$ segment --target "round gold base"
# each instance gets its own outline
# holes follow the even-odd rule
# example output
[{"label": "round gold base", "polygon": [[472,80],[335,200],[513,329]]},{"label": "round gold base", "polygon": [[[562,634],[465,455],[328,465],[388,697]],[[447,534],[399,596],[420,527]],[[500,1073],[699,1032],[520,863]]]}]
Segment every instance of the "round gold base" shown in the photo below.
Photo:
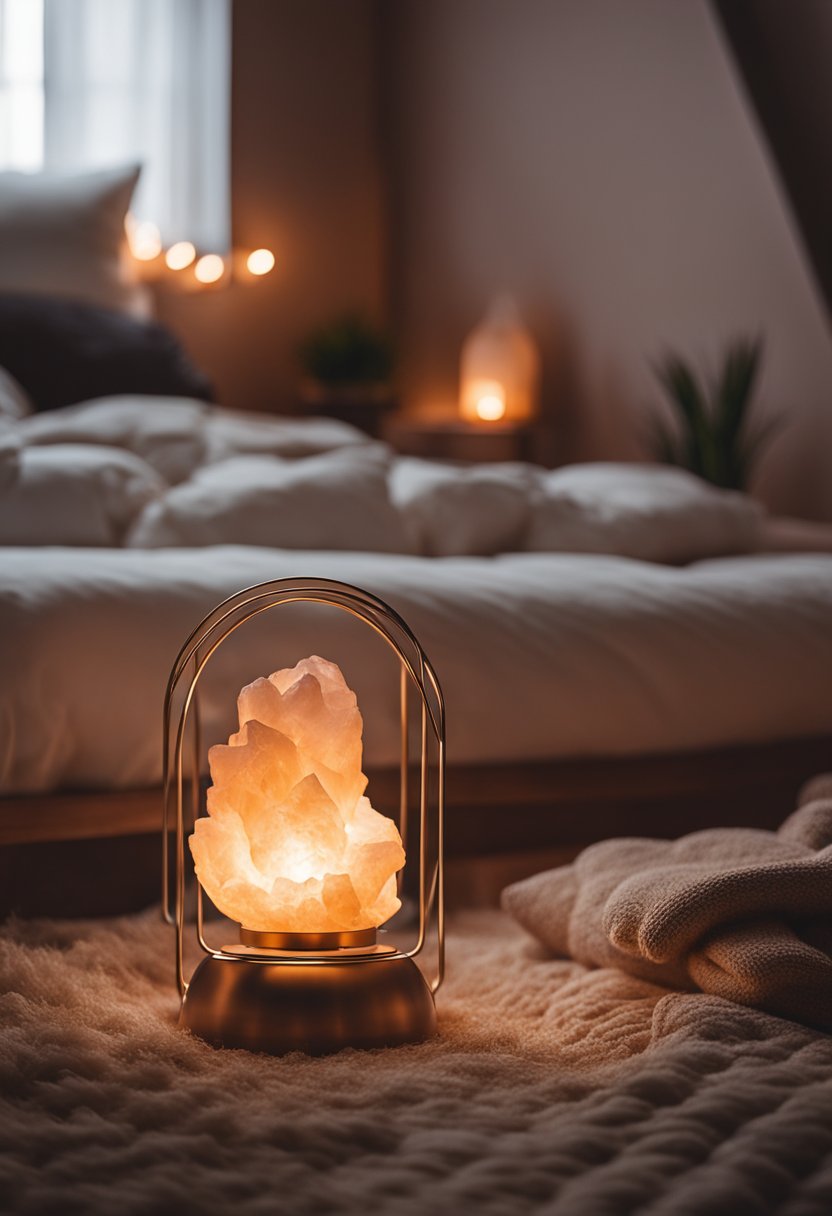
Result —
[{"label": "round gold base", "polygon": [[298,1050],[311,1055],[329,1054],[345,1047],[374,1048],[422,1041],[436,1033],[436,1011],[428,985],[413,960],[398,953],[383,958],[287,963],[209,955],[195,970],[182,1005],[179,1023],[214,1046],[244,1049],[278,1055]]}]

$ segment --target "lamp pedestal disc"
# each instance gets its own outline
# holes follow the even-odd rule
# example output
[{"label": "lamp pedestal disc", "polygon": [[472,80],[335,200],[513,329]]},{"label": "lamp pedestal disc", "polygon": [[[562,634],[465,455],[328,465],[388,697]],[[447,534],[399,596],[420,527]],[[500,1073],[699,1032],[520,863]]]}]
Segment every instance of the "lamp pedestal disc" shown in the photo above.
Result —
[{"label": "lamp pedestal disc", "polygon": [[371,952],[330,951],[300,959],[249,957],[242,951],[235,957],[224,954],[207,955],[197,967],[183,999],[179,1024],[214,1046],[244,1049],[278,1055],[296,1051],[318,1056],[349,1048],[375,1048],[423,1041],[436,1033],[436,1011],[431,991],[414,960],[389,948],[377,947]]}]

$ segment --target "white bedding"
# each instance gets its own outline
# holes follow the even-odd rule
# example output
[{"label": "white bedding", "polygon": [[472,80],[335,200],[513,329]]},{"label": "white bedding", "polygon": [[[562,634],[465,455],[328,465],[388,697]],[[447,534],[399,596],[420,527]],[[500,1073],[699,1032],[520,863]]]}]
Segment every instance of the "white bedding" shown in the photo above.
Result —
[{"label": "white bedding", "polygon": [[[583,465],[547,473],[529,464],[465,468],[401,459],[343,422],[246,416],[187,399],[129,396],[88,401],[61,411],[25,416],[25,404],[0,397],[0,561],[0,793],[146,785],[160,780],[161,705],[167,675],[182,640],[217,602],[246,585],[284,576],[322,576],[352,582],[377,593],[405,616],[432,657],[447,696],[450,763],[499,762],[696,749],[824,732],[832,728],[832,556],[735,556],[679,567],[644,563],[750,553],[762,544],[762,510],[748,497],[715,489],[681,471],[645,466]],[[367,764],[395,764],[398,752],[397,672],[372,633],[337,612],[292,608],[259,620],[224,646],[202,686],[207,742],[216,742],[232,728],[235,694],[244,683],[317,652],[340,663],[365,712]]]},{"label": "white bedding", "polygon": [[[410,623],[436,666],[447,699],[449,763],[488,762],[685,750],[832,731],[832,555],[722,558],[679,569],[598,555],[511,554],[493,558],[430,559],[392,555],[286,551],[231,546],[188,550],[7,549],[0,551],[0,786],[5,793],[76,787],[132,787],[159,782],[162,698],[167,672],[185,635],[218,600],[246,585],[283,576],[323,576],[354,582],[388,600]],[[215,743],[230,727],[236,693],[243,683],[316,652],[340,662],[365,714],[368,765],[397,761],[397,686],[392,665],[372,634],[333,609],[286,607],[239,632],[219,654],[205,689],[205,739]]]},{"label": "white bedding", "polygon": [[[0,440],[4,445],[0,516],[10,521],[1,543],[98,545],[114,514],[126,522],[115,544],[143,548],[238,544],[298,549],[417,553],[427,556],[489,555],[524,551],[602,553],[678,564],[709,557],[759,550],[764,511],[748,496],[714,487],[680,469],[652,465],[582,464],[547,472],[532,464],[497,464],[467,468],[452,464],[402,458],[349,425],[326,419],[297,419],[241,414],[190,399],[119,396],[83,402],[65,409],[21,417],[19,393],[10,395],[0,376]],[[118,490],[122,479],[111,476],[77,513],[66,498],[65,486],[114,449],[122,449],[145,468],[145,482],[156,489],[143,500]],[[39,464],[38,521],[34,533],[22,525],[32,510],[26,488],[26,465]]]}]

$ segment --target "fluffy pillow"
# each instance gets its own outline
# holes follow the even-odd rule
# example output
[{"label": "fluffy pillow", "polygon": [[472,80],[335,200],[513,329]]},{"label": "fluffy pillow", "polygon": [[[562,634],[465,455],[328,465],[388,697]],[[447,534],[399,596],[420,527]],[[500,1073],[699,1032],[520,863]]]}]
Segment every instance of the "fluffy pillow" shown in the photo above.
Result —
[{"label": "fluffy pillow", "polygon": [[116,546],[120,544],[127,526],[150,499],[163,491],[163,483],[147,464],[130,453],[104,447],[66,444],[48,447],[23,449],[18,455],[18,475],[7,486],[0,486],[0,545]]},{"label": "fluffy pillow", "polygon": [[682,470],[661,466],[602,463],[570,466],[541,475],[526,544],[528,550],[615,554],[650,561],[681,564],[706,557],[748,552],[757,548],[764,509],[742,493],[720,490]]},{"label": "fluffy pillow", "polygon": [[211,409],[200,401],[178,398],[149,398],[137,396],[120,396],[81,403],[61,411],[37,415],[18,424],[18,432],[27,445],[46,445],[71,443],[94,444],[123,448],[139,456],[156,470],[167,482],[174,484],[187,478],[203,462],[205,451],[204,422]]},{"label": "fluffy pillow", "polygon": [[7,420],[18,420],[31,414],[35,408],[31,399],[15,378],[4,368],[0,365],[0,419]]},{"label": "fluffy pillow", "polygon": [[130,280],[124,253],[124,220],[139,173],[138,164],[113,169],[73,174],[0,172],[0,291],[31,292],[66,296],[115,308],[136,308],[137,290]]},{"label": "fluffy pillow", "polygon": [[174,335],[162,325],[94,305],[48,296],[0,295],[0,365],[6,368],[23,387],[39,411],[52,410],[90,399],[124,393],[189,397],[210,400],[213,394],[210,381],[192,362]]},{"label": "fluffy pillow", "polygon": [[402,513],[408,532],[417,551],[431,556],[488,555],[520,549],[528,522],[533,471],[530,466],[510,463],[465,467],[411,458],[397,460],[391,472],[391,497]]},{"label": "fluffy pillow", "polygon": [[149,505],[131,531],[126,543],[134,547],[200,546],[233,543],[280,548],[409,552],[408,540],[399,516],[389,499],[386,451],[369,445],[291,461],[265,456],[241,456],[201,469],[192,480],[169,491],[164,498]]},{"label": "fluffy pillow", "polygon": [[327,418],[286,418],[217,408],[206,418],[206,462],[215,463],[237,455],[254,454],[272,455],[287,458],[299,458],[349,446],[365,445],[371,442],[367,434],[345,422]]}]

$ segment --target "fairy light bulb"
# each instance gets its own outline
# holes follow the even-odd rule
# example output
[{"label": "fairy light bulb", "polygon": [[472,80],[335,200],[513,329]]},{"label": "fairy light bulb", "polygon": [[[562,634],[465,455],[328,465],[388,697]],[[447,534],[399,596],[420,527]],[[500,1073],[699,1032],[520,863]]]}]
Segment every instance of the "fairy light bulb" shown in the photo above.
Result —
[{"label": "fairy light bulb", "polygon": [[216,254],[206,254],[199,258],[194,269],[195,278],[202,284],[211,284],[221,279],[225,271],[225,264],[223,258]]}]

